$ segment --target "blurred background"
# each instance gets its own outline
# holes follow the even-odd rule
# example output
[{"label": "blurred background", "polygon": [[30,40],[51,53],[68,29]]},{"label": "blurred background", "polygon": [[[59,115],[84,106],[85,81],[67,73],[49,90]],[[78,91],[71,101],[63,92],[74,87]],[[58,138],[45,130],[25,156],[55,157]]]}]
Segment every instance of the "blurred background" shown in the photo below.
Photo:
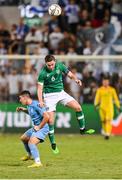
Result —
[{"label": "blurred background", "polygon": [[[87,122],[87,126],[90,127],[95,128],[96,133],[100,133],[100,125],[98,112],[95,111],[93,104],[97,88],[101,85],[101,80],[104,74],[110,75],[111,84],[116,90],[120,101],[122,104],[122,0],[61,0],[57,1],[39,0],[0,0],[0,115],[1,119],[0,124],[0,132],[19,132],[31,126],[31,122],[28,116],[22,113],[15,112],[18,101],[17,94],[24,89],[29,90],[35,99],[37,98],[36,91],[37,80],[38,74],[44,63],[44,56],[50,53],[55,55],[59,61],[63,61],[78,78],[82,80],[83,84],[82,88],[78,87],[75,83],[68,78],[64,77],[65,90],[74,97],[78,101],[83,104],[83,108]],[[74,112],[62,106],[57,106],[56,123],[56,131],[62,133],[76,133],[78,129]],[[113,134],[122,134],[122,114],[115,113],[115,117],[113,123]],[[58,3],[62,8],[62,13],[59,17],[53,16],[48,16],[48,6],[53,3]]]}]

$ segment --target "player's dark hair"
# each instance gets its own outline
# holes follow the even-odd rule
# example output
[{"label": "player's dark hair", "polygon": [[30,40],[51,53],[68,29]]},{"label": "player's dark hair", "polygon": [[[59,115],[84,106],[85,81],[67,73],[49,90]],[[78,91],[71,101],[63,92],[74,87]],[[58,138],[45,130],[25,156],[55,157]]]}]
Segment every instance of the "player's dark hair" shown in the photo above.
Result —
[{"label": "player's dark hair", "polygon": [[22,91],[19,95],[20,96],[26,95],[27,96],[31,98],[31,93],[27,90]]},{"label": "player's dark hair", "polygon": [[110,76],[108,75],[104,75],[102,79],[103,80],[110,80]]},{"label": "player's dark hair", "polygon": [[46,62],[56,61],[54,56],[52,55],[48,55],[45,57],[45,62],[48,63]]}]

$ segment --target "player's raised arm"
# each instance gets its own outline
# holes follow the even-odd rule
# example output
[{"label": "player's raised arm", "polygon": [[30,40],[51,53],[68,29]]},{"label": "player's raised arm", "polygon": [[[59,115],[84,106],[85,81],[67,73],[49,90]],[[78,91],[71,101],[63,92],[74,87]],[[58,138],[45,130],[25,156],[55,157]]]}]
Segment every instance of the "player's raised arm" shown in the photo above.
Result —
[{"label": "player's raised arm", "polygon": [[83,86],[82,85],[81,79],[80,81],[70,70],[67,75],[70,79],[73,79],[79,86]]},{"label": "player's raised arm", "polygon": [[28,115],[28,111],[27,108],[21,107],[17,107],[16,110],[18,112],[22,111],[23,112],[27,113]]},{"label": "player's raised arm", "polygon": [[44,105],[42,94],[43,94],[43,84],[38,83],[37,86],[37,94],[40,106],[41,107],[45,106]]}]

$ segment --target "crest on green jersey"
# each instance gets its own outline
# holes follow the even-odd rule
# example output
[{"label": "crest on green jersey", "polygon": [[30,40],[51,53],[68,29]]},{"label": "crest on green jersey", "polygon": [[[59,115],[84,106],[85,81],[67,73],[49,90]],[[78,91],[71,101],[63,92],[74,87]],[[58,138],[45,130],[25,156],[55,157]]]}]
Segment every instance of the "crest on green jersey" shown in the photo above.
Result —
[{"label": "crest on green jersey", "polygon": [[55,77],[53,76],[52,75],[51,81],[55,81]]}]

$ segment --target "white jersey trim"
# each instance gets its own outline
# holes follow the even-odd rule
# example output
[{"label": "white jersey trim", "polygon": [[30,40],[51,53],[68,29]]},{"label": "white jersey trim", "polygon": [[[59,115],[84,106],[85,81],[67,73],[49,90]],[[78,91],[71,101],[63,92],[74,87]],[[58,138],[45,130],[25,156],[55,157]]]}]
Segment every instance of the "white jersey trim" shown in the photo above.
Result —
[{"label": "white jersey trim", "polygon": [[38,82],[38,84],[43,86],[43,83],[42,82]]}]

